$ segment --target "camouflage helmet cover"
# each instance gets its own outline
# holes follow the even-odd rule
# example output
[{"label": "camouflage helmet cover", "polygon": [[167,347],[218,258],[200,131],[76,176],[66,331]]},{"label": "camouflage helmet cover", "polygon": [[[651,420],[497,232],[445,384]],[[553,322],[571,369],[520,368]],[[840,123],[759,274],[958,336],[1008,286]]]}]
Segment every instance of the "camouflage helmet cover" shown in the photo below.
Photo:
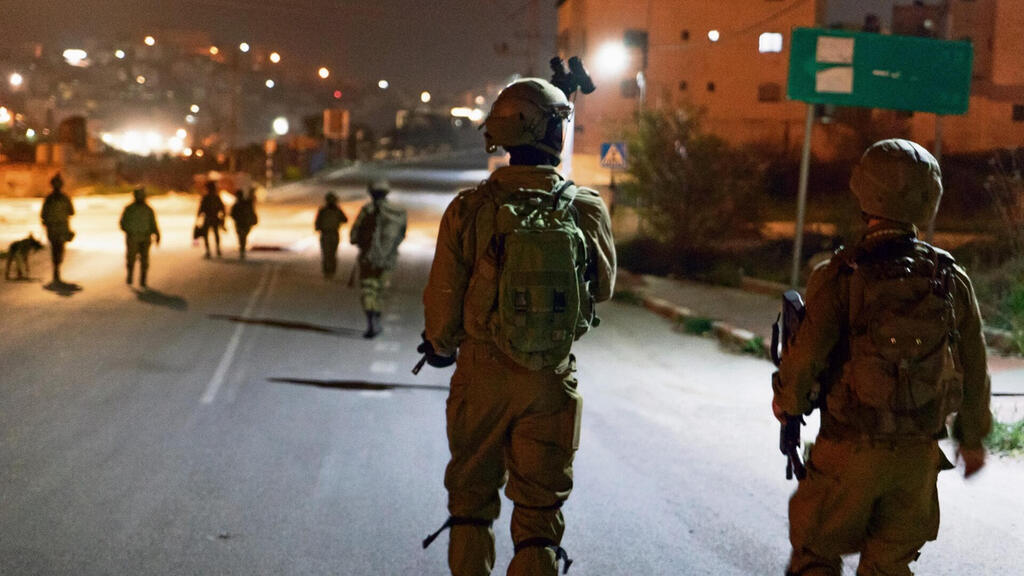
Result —
[{"label": "camouflage helmet cover", "polygon": [[133,196],[136,201],[143,201],[146,197],[146,192],[144,187],[138,187],[133,190]]},{"label": "camouflage helmet cover", "polygon": [[862,211],[868,214],[900,222],[915,223],[928,222],[936,213],[943,190],[940,167],[934,156],[917,143],[903,139],[888,139],[877,142],[869,147],[853,170],[850,182],[850,189],[857,198]]},{"label": "camouflage helmet cover", "polygon": [[483,125],[487,151],[493,153],[498,147],[531,146],[559,158],[562,151],[545,142],[549,121],[553,119],[566,120],[571,116],[573,108],[563,92],[547,81],[539,78],[523,78],[506,86],[495,101]]}]

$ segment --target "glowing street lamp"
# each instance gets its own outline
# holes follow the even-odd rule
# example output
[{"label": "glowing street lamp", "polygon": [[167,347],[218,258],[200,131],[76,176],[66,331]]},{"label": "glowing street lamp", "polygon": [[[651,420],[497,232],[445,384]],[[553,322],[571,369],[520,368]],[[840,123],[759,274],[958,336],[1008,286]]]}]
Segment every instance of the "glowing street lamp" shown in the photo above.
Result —
[{"label": "glowing street lamp", "polygon": [[155,45],[156,41],[154,37],[150,35],[149,35],[144,38],[144,42],[147,46],[151,46],[151,47]]},{"label": "glowing street lamp", "polygon": [[274,80],[272,79],[267,79],[265,82],[265,86],[269,89],[270,89],[274,88],[276,84]]},{"label": "glowing street lamp", "polygon": [[141,85],[145,84],[146,80],[145,76],[139,74],[136,78],[136,82]]},{"label": "glowing street lamp", "polygon": [[10,75],[9,80],[11,87],[17,88],[23,85],[24,81],[24,77],[19,73],[15,72]]},{"label": "glowing street lamp", "polygon": [[126,55],[125,51],[119,49],[114,52],[115,58],[119,59],[123,59],[127,56]]},{"label": "glowing street lamp", "polygon": [[279,53],[277,52],[272,52],[269,56],[269,60],[273,63],[278,63],[281,61],[281,57]]},{"label": "glowing street lamp", "polygon": [[209,49],[209,53],[213,56],[214,56],[218,55],[220,51],[218,47],[216,46],[211,46]]},{"label": "glowing street lamp", "polygon": [[384,79],[380,79],[378,83],[378,87],[382,90],[384,90],[388,89],[390,85],[388,81]]},{"label": "glowing street lamp", "polygon": [[320,67],[318,70],[318,76],[322,79],[327,79],[330,75],[330,71],[325,67]]},{"label": "glowing street lamp", "polygon": [[192,106],[191,104],[190,110],[193,114],[196,113],[197,113],[201,110],[200,109],[199,105],[195,104],[193,104]]},{"label": "glowing street lamp", "polygon": [[36,132],[34,129],[30,128],[28,130],[27,128],[25,135],[27,139],[34,139],[36,136]]},{"label": "glowing street lamp", "polygon": [[180,139],[181,140],[185,140],[187,136],[187,131],[183,128],[179,128],[176,132],[175,134],[176,138]]},{"label": "glowing street lamp", "polygon": [[420,99],[422,103],[428,103],[430,102],[432,98],[431,94],[427,91],[423,91],[420,96]]},{"label": "glowing street lamp", "polygon": [[251,47],[248,43],[244,42],[243,42],[239,44],[239,50],[244,53],[248,53],[250,51]]},{"label": "glowing street lamp", "polygon": [[628,49],[622,42],[610,42],[600,47],[596,55],[596,60],[598,72],[603,75],[608,77],[617,76],[623,73],[628,66],[630,58]]},{"label": "glowing street lamp", "polygon": [[10,124],[12,117],[9,110],[5,107],[0,107],[0,124]]},{"label": "glowing street lamp", "polygon": [[287,118],[283,117],[278,117],[273,120],[272,126],[273,132],[278,136],[283,136],[287,134],[290,127]]},{"label": "glowing street lamp", "polygon": [[62,56],[69,65],[74,66],[80,66],[87,65],[85,62],[88,56],[87,51],[80,49],[68,49],[63,51]]}]

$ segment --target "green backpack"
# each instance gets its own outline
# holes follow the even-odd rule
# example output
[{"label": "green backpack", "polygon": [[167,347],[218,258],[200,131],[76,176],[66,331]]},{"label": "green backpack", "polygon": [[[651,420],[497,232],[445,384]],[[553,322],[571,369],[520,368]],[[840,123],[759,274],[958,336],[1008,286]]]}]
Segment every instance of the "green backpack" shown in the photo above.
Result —
[{"label": "green backpack", "polygon": [[958,335],[950,286],[954,262],[952,256],[923,242],[914,241],[911,252],[882,260],[851,262],[850,360],[843,378],[856,404],[869,417],[858,424],[875,435],[934,435],[943,431],[946,417],[960,407],[963,391],[963,372],[959,364]]},{"label": "green backpack", "polygon": [[470,281],[473,293],[480,294],[480,283],[489,284],[483,292],[493,297],[487,317],[487,327],[496,345],[517,363],[531,370],[554,368],[568,356],[573,342],[597,323],[594,302],[586,276],[588,259],[586,239],[577,222],[577,215],[573,204],[577,189],[570,180],[553,191],[520,189],[500,195],[494,184],[486,185],[497,208],[494,217],[494,233],[488,249],[478,262]]}]

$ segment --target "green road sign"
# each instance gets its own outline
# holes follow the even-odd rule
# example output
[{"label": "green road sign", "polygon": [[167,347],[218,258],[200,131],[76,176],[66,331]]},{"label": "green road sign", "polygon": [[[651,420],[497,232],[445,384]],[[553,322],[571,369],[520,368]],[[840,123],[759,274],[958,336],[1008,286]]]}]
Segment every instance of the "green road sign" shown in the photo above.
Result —
[{"label": "green road sign", "polygon": [[938,114],[965,114],[968,108],[973,57],[973,48],[970,42],[810,28],[796,28],[792,35],[787,93],[790,99],[812,103],[931,112]]}]

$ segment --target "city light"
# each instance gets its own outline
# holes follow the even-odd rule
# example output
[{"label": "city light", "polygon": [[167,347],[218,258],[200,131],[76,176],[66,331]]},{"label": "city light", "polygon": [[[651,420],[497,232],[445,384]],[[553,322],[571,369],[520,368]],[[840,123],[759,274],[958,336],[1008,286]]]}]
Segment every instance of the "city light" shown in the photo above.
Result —
[{"label": "city light", "polygon": [[144,39],[144,43],[148,46],[154,46],[156,42],[155,38],[152,36],[146,36]]},{"label": "city light", "polygon": [[278,63],[281,61],[281,57],[279,53],[275,52],[272,52],[269,56],[269,60],[273,63]]},{"label": "city light", "polygon": [[140,85],[145,84],[146,80],[145,76],[139,74],[136,78],[136,82]]},{"label": "city light", "polygon": [[318,71],[318,76],[322,79],[327,79],[330,75],[330,71],[325,67],[321,67]]},{"label": "city light", "polygon": [[460,107],[455,107],[450,110],[451,116],[458,118],[465,118],[477,123],[484,118],[484,111],[478,108]]},{"label": "city light", "polygon": [[430,102],[432,98],[431,94],[427,91],[423,91],[420,96],[420,99],[422,103],[428,103]]},{"label": "city light", "polygon": [[220,51],[218,47],[216,46],[211,46],[209,49],[209,53],[213,56],[214,56],[218,55]]},{"label": "city light", "polygon": [[783,35],[780,33],[774,33],[764,32],[759,37],[759,53],[777,53],[782,51],[783,47]]},{"label": "city light", "polygon": [[485,102],[485,98],[483,95],[479,95],[475,97],[474,101],[476,105],[480,106],[484,104]]},{"label": "city light", "polygon": [[275,134],[279,136],[283,136],[287,134],[289,130],[289,123],[287,119],[283,117],[279,117],[274,120],[272,124],[272,128]]},{"label": "city light", "polygon": [[333,93],[333,97],[336,99],[341,99],[343,95],[342,91],[340,90],[335,90]]},{"label": "city light", "polygon": [[185,119],[186,123],[191,124],[195,124],[196,122],[196,117],[190,114],[185,117]]},{"label": "city light", "polygon": [[9,124],[12,118],[9,110],[5,107],[0,107],[0,124]]},{"label": "city light", "polygon": [[184,128],[180,128],[176,131],[175,136],[179,139],[184,140],[187,136],[187,132]]},{"label": "city light", "polygon": [[182,155],[186,157],[191,157],[193,154],[193,150],[189,147],[187,147],[182,150]]},{"label": "city light", "polygon": [[600,47],[595,58],[598,73],[607,76],[617,76],[623,73],[629,65],[630,55],[626,46],[620,42],[610,42]]},{"label": "city light", "polygon": [[83,67],[88,65],[86,60],[88,56],[87,51],[80,49],[67,49],[63,51],[62,55],[64,59],[69,65],[77,67]]},{"label": "city light", "polygon": [[720,38],[720,34],[718,30],[710,30],[708,33],[708,39],[712,42],[717,42]]},{"label": "city light", "polygon": [[390,85],[388,81],[384,79],[380,79],[378,83],[378,87],[382,90],[384,90],[388,89]]},{"label": "city light", "polygon": [[[154,154],[170,153],[176,155],[181,154],[186,148],[184,144],[184,138],[177,134],[173,136],[164,136],[159,131],[134,129],[118,133],[101,133],[101,141],[111,147],[122,151],[143,156],[148,156]],[[178,130],[179,134],[184,131]]]},{"label": "city light", "polygon": [[196,113],[197,113],[201,110],[200,109],[199,105],[195,104],[193,104],[192,106],[191,104],[190,110],[193,114]]},{"label": "city light", "polygon": [[114,54],[116,59],[124,59],[126,56],[125,50],[116,50]]},{"label": "city light", "polygon": [[14,73],[10,74],[9,81],[11,86],[16,88],[22,86],[24,81],[24,77],[19,73]]},{"label": "city light", "polygon": [[267,79],[265,82],[265,86],[268,88],[274,88],[276,84],[274,80],[272,79]]},{"label": "city light", "polygon": [[198,158],[202,158],[205,154],[205,152],[201,149],[199,149],[194,151],[194,155]]},{"label": "city light", "polygon": [[239,44],[239,50],[244,53],[249,53],[250,49],[251,48],[249,44],[245,42],[243,42]]},{"label": "city light", "polygon": [[30,139],[34,139],[36,136],[36,132],[34,129],[28,128],[30,129],[27,129],[25,134],[26,138]]}]

